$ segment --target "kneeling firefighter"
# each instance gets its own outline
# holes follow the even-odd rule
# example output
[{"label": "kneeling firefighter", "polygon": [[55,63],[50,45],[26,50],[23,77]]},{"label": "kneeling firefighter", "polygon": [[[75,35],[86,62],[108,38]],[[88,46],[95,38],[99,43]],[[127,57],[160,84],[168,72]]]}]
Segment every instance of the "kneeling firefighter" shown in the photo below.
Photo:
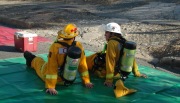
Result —
[{"label": "kneeling firefighter", "polygon": [[[119,97],[136,92],[137,91],[133,89],[129,89],[125,87],[123,82],[128,76],[132,71],[134,75],[138,77],[146,77],[146,75],[142,74],[138,71],[138,66],[135,59],[136,45],[136,43],[129,41],[128,41],[122,37],[121,29],[119,25],[116,23],[109,23],[104,27],[105,29],[105,37],[107,41],[107,44],[103,47],[105,47],[102,52],[99,52],[91,55],[87,57],[87,63],[89,71],[92,71],[100,77],[102,77],[106,78],[104,85],[111,87],[113,86],[113,78],[116,77],[118,76],[116,75],[120,75],[119,78],[115,84],[114,88],[114,92],[116,97]],[[105,60],[102,59],[105,58]]]},{"label": "kneeling firefighter", "polygon": [[83,47],[81,43],[77,41],[75,41],[75,37],[78,35],[78,31],[76,25],[74,24],[68,24],[60,31],[58,33],[57,41],[54,42],[49,49],[48,60],[47,62],[40,57],[36,56],[29,52],[28,51],[24,52],[24,56],[26,60],[26,64],[27,66],[32,68],[35,69],[35,70],[37,74],[45,83],[46,92],[48,92],[53,95],[56,95],[57,93],[56,88],[55,90],[56,84],[62,85],[66,85],[67,86],[73,84],[74,80],[75,82],[77,72],[79,72],[82,80],[82,83],[88,88],[92,88],[93,86],[94,85],[90,82],[89,75],[87,65]]}]

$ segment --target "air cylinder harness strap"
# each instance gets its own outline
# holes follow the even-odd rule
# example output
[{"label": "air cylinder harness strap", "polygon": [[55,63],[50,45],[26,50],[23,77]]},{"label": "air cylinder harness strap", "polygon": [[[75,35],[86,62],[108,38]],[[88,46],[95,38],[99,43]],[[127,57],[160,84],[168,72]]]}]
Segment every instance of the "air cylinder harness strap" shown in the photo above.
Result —
[{"label": "air cylinder harness strap", "polygon": [[[65,55],[64,61],[62,65],[62,67],[61,65],[58,73],[58,74],[62,79],[64,81],[64,85],[67,86],[72,85],[76,78],[74,80],[70,81],[65,79],[63,76],[64,69],[66,61],[67,55],[67,53]],[[54,43],[58,43],[66,47],[67,47],[67,51],[68,51],[69,47],[74,46],[76,45],[76,41],[73,41],[71,45],[68,45],[68,44],[64,42],[57,41]]]},{"label": "air cylinder harness strap", "polygon": [[122,58],[123,54],[124,45],[126,41],[125,39],[123,40],[121,40],[117,38],[112,38],[108,41],[113,40],[118,41],[122,47],[121,46],[120,55],[118,61],[115,67],[115,72],[120,74],[122,76],[120,78],[124,81],[126,81],[124,80],[128,78],[128,74],[125,72],[121,71],[120,66],[120,62]]}]

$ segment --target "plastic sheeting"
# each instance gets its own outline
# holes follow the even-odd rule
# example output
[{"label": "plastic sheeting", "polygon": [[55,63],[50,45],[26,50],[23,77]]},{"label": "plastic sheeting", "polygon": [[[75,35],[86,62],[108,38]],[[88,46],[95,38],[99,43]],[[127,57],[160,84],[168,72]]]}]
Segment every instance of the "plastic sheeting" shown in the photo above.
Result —
[{"label": "plastic sheeting", "polygon": [[[81,83],[80,77],[78,76],[75,83],[72,85],[67,87],[63,86],[57,86],[58,94],[59,95],[53,96],[46,93],[44,87],[44,83],[36,74],[34,70],[30,68],[26,68],[25,61],[26,60],[22,57],[18,58],[1,59],[0,62],[0,103],[57,103],[66,102],[64,103],[73,102],[78,103],[82,102],[89,103],[127,103],[131,102],[138,103],[149,103],[153,102],[160,103],[160,102],[165,103],[180,103],[180,77],[161,71],[149,67],[143,66],[139,66],[139,70],[143,73],[147,74],[149,78],[142,78],[134,77],[132,73],[125,82],[126,87],[138,90],[136,93],[121,97],[122,98],[115,98],[113,88],[108,88],[103,85],[104,79],[98,78],[91,74],[91,80],[94,84],[94,88],[90,89],[84,87]],[[47,54],[40,54],[40,56],[47,60]],[[87,56],[93,53],[89,51],[85,51]]]}]

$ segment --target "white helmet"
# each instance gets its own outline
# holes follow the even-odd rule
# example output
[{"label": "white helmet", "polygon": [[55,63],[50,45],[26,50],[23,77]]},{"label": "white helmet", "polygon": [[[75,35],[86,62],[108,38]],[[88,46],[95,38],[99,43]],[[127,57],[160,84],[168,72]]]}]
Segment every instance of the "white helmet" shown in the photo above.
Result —
[{"label": "white helmet", "polygon": [[108,23],[105,27],[105,31],[107,31],[115,33],[122,34],[120,25],[116,24],[118,23],[110,22],[112,23]]}]

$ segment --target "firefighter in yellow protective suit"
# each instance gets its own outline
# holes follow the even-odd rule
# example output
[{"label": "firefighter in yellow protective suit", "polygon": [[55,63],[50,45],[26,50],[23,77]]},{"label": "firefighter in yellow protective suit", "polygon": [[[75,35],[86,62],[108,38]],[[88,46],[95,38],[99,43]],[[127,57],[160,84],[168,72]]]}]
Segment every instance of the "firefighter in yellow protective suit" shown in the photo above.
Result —
[{"label": "firefighter in yellow protective suit", "polygon": [[[56,88],[56,84],[65,85],[69,85],[73,83],[75,79],[77,70],[80,74],[82,79],[83,84],[88,88],[92,88],[94,86],[93,85],[90,81],[87,65],[83,47],[81,43],[77,41],[75,41],[75,38],[78,34],[79,33],[75,24],[67,24],[64,28],[63,30],[58,31],[58,37],[57,41],[52,44],[49,51],[48,57],[48,61],[46,62],[40,57],[38,57],[27,51],[24,52],[24,56],[26,60],[26,65],[29,67],[34,68],[37,74],[45,83],[46,92],[50,93],[51,95],[55,95],[58,93],[55,88]],[[74,46],[71,45],[75,44],[74,45]]]},{"label": "firefighter in yellow protective suit", "polygon": [[[147,76],[143,74],[141,74],[138,70],[138,66],[134,57],[135,50],[135,46],[133,43],[129,42],[124,38],[123,39],[122,34],[120,26],[116,23],[112,22],[113,23],[109,23],[104,27],[105,31],[105,36],[107,43],[104,50],[101,52],[96,53],[91,55],[86,58],[89,71],[93,72],[94,73],[98,76],[102,78],[106,78],[105,82],[103,83],[108,87],[112,87],[113,85],[113,79],[119,75],[120,79],[116,81],[114,88],[114,92],[116,97],[119,97],[136,92],[137,91],[133,89],[129,89],[125,87],[123,82],[128,76],[131,72],[137,77],[142,77],[146,78]],[[122,48],[124,44],[127,44],[127,49],[122,49]],[[131,55],[130,59],[127,58],[126,55]],[[121,57],[119,56],[122,56],[122,60],[118,59]],[[133,50],[128,50],[131,49]]]}]

